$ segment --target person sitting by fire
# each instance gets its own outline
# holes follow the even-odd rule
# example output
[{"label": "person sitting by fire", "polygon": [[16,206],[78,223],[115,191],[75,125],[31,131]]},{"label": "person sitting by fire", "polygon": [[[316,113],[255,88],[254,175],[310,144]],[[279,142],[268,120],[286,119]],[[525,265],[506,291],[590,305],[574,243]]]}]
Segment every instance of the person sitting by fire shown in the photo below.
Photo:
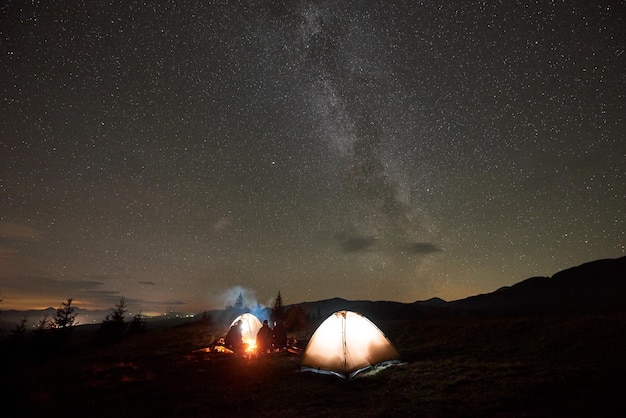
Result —
[{"label": "person sitting by fire", "polygon": [[231,327],[225,337],[225,346],[233,351],[240,351],[243,346],[242,331],[241,326],[241,322],[240,320],[231,326]]},{"label": "person sitting by fire", "polygon": [[266,354],[270,350],[272,341],[272,330],[269,326],[267,320],[264,320],[262,326],[259,330],[256,337],[256,345],[258,353]]},{"label": "person sitting by fire", "polygon": [[276,321],[273,331],[273,345],[274,349],[278,349],[279,350],[285,348],[287,345],[287,338],[286,331],[282,322],[283,321]]}]

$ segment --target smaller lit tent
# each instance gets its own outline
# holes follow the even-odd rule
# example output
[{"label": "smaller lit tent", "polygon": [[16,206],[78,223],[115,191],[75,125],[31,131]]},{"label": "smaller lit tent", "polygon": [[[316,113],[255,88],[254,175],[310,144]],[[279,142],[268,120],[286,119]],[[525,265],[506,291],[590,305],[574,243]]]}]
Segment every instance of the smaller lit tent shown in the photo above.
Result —
[{"label": "smaller lit tent", "polygon": [[237,321],[241,321],[241,325],[242,337],[243,343],[251,347],[255,346],[256,342],[256,337],[259,330],[262,326],[261,321],[254,315],[250,313],[244,313],[235,318],[230,325],[231,328]]},{"label": "smaller lit tent", "polygon": [[375,366],[397,362],[399,357],[398,353],[391,343],[378,327],[359,313],[344,310],[333,313],[319,326],[312,336],[303,354],[301,364],[302,370],[334,375],[344,378],[352,378],[360,372]]}]

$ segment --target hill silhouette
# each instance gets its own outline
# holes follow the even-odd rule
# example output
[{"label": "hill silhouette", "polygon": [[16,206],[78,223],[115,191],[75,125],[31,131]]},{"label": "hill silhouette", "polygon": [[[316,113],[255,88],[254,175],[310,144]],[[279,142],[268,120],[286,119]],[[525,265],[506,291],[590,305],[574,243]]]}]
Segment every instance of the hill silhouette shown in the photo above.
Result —
[{"label": "hill silhouette", "polygon": [[506,315],[548,314],[561,315],[584,313],[604,313],[621,312],[626,310],[626,305],[623,301],[626,294],[626,256],[615,259],[603,259],[590,262],[558,272],[550,277],[533,277],[508,287],[504,287],[490,293],[478,295],[450,302],[437,298],[409,303],[386,301],[351,301],[339,298],[297,304],[305,309],[312,316],[319,315],[325,317],[335,311],[345,309],[357,311],[376,320],[414,319],[419,318],[470,314],[491,315],[495,316]]},{"label": "hill silhouette", "polygon": [[626,294],[626,256],[615,259],[604,259],[590,262],[558,272],[551,277],[533,277],[509,287],[503,287],[491,293],[474,296],[448,303],[449,308],[468,312],[500,314],[563,314],[620,312],[626,309],[626,305],[623,301]]},{"label": "hill silhouette", "polygon": [[[389,301],[351,300],[337,298],[286,305],[286,309],[300,305],[311,318],[323,319],[337,310],[351,310],[359,312],[375,321],[388,320],[430,318],[473,314],[493,316],[510,315],[564,315],[582,313],[609,313],[626,311],[626,305],[623,301],[626,294],[626,256],[614,259],[601,259],[563,270],[554,274],[550,277],[532,277],[511,286],[501,288],[489,293],[477,295],[450,302],[437,298],[409,303]],[[10,310],[2,312],[0,328],[9,329],[26,316],[31,322],[44,316],[54,317],[55,308],[49,308],[43,311],[20,311]],[[99,323],[110,310],[102,311],[89,311],[77,308],[80,324]],[[223,310],[204,312],[215,320],[219,318]]]}]

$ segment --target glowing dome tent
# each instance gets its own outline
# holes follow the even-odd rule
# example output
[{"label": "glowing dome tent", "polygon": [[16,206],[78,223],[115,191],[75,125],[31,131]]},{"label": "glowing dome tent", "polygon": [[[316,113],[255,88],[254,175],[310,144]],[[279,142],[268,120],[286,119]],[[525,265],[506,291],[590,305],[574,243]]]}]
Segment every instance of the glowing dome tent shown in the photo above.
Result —
[{"label": "glowing dome tent", "polygon": [[333,313],[319,326],[312,336],[303,354],[301,364],[302,370],[334,375],[344,378],[350,378],[367,369],[385,364],[398,362],[399,354],[387,338],[378,327],[359,313],[344,310]]},{"label": "glowing dome tent", "polygon": [[262,326],[261,321],[254,315],[250,313],[244,313],[235,318],[230,325],[231,328],[237,321],[241,321],[241,325],[242,337],[243,343],[251,347],[255,346],[256,338],[257,333]]}]

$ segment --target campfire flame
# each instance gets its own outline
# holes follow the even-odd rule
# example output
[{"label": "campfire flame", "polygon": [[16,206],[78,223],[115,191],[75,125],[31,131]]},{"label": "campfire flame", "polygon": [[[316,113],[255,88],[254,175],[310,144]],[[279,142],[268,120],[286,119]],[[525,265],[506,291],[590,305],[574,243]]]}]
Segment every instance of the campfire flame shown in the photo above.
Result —
[{"label": "campfire flame", "polygon": [[251,354],[255,352],[257,347],[255,341],[246,341],[244,338],[244,343],[247,347],[245,351]]}]

